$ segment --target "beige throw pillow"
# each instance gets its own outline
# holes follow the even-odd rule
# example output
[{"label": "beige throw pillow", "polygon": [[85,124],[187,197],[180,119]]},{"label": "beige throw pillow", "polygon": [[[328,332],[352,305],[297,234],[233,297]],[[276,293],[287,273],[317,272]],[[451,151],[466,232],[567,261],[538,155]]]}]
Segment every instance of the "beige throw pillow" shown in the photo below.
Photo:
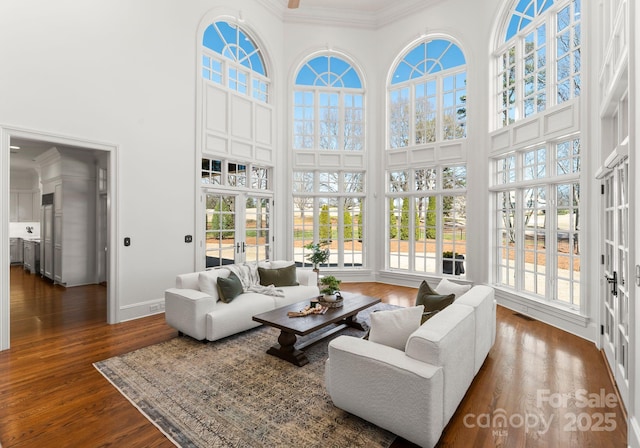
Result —
[{"label": "beige throw pillow", "polygon": [[421,324],[421,320],[424,309],[423,305],[399,309],[371,312],[370,317],[371,321],[369,339],[370,341],[378,343],[404,351],[406,343],[409,337]]}]

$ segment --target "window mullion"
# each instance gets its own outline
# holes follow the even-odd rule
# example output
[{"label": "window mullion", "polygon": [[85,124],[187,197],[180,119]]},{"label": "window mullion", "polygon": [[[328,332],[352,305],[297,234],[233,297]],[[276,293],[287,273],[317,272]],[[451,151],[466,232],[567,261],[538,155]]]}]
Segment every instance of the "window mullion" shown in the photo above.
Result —
[{"label": "window mullion", "polygon": [[[557,190],[553,184],[547,187],[547,196],[548,198],[546,210],[549,217],[548,222],[546,250],[545,252],[546,260],[545,268],[547,271],[547,284],[546,299],[550,301],[558,301],[557,286],[557,231],[554,229],[557,229]],[[552,211],[555,213],[550,213]]]},{"label": "window mullion", "polygon": [[558,103],[557,98],[557,25],[556,14],[550,14],[547,18],[547,41],[548,39],[547,83],[546,87],[547,101],[547,106],[553,106]]},{"label": "window mullion", "polygon": [[337,150],[345,150],[345,134],[346,120],[345,93],[341,90],[338,94],[338,133]]}]

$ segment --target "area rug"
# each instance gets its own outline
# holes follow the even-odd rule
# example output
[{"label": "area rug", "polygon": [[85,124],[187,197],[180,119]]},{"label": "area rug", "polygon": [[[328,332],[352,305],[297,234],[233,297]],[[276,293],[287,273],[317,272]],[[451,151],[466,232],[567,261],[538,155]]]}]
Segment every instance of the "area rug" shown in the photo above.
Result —
[{"label": "area rug", "polygon": [[[305,349],[310,362],[302,368],[267,354],[266,350],[277,341],[279,330],[262,326],[215,342],[203,343],[187,337],[181,337],[93,364],[103,375],[178,447],[389,447],[395,438],[393,434],[335,407],[324,386],[324,369],[330,337]],[[379,304],[360,313],[358,319],[367,322],[371,310],[395,308],[391,305]],[[353,329],[346,329],[338,334],[361,337],[364,332]]]}]

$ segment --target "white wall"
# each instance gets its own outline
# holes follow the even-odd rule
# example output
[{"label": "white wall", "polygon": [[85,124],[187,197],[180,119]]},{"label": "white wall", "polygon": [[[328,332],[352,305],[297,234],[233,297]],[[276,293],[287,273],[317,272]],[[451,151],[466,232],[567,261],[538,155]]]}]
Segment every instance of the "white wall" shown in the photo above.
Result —
[{"label": "white wall", "polygon": [[80,139],[112,143],[119,148],[119,198],[118,246],[126,235],[131,238],[132,246],[120,250],[118,260],[117,298],[120,320],[150,313],[147,301],[162,300],[164,289],[173,285],[175,274],[193,270],[193,246],[184,242],[184,235],[194,233],[194,206],[195,126],[196,33],[200,19],[217,2],[160,0],[133,1],[125,0],[57,1],[37,0],[26,2],[10,0],[0,3],[0,41],[7,43],[0,46],[0,59],[4,68],[0,80],[0,125],[9,126]]}]

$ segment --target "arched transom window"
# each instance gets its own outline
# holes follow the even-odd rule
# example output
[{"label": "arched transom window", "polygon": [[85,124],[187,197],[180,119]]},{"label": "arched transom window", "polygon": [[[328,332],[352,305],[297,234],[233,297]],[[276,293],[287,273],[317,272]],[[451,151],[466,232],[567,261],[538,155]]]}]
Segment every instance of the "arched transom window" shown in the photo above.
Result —
[{"label": "arched transom window", "polygon": [[223,21],[218,21],[206,28],[203,36],[202,77],[218,84],[224,85],[230,89],[239,93],[251,96],[259,101],[268,102],[269,92],[269,85],[263,57],[258,47],[248,34],[235,24]]},{"label": "arched transom window", "polygon": [[418,44],[407,52],[397,65],[390,80],[389,95],[389,148],[398,148],[466,137],[466,64],[464,55],[459,47],[451,41],[443,39],[432,39]]},{"label": "arched transom window", "polygon": [[299,70],[295,80],[294,106],[293,149],[348,150],[359,151],[364,149],[364,93],[360,77],[352,65],[341,57],[330,55],[322,55],[309,60]]},{"label": "arched transom window", "polygon": [[503,31],[504,42],[497,51],[497,128],[502,127],[545,110],[551,106],[563,103],[579,96],[581,87],[581,0],[519,0],[515,4]]}]

